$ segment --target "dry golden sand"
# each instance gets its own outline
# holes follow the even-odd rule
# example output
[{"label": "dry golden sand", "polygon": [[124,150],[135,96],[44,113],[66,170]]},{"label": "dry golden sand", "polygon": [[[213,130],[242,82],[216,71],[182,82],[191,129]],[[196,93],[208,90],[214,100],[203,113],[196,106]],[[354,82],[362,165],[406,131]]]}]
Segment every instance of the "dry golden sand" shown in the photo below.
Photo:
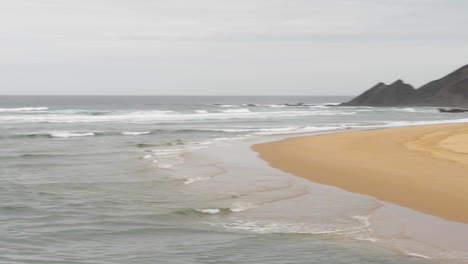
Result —
[{"label": "dry golden sand", "polygon": [[378,199],[450,220],[468,224],[468,124],[451,124],[449,125],[436,125],[341,133],[293,138],[271,143],[254,145],[253,149],[260,153],[260,157],[269,162],[271,166],[318,183],[335,186],[351,192],[372,196]]}]

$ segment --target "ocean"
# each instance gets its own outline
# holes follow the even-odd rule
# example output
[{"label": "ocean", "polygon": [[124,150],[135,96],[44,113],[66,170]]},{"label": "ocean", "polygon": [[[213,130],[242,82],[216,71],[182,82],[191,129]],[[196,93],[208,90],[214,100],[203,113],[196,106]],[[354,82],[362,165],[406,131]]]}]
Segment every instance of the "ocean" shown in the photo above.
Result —
[{"label": "ocean", "polygon": [[433,256],[382,244],[369,233],[369,213],[382,205],[374,199],[319,185],[271,168],[250,149],[251,144],[272,141],[291,136],[324,133],[334,130],[367,129],[436,123],[467,122],[466,114],[443,114],[433,107],[342,107],[335,105],[351,98],[342,96],[113,96],[0,96],[0,263],[211,263],[297,264],[302,263],[434,263],[441,254]]}]

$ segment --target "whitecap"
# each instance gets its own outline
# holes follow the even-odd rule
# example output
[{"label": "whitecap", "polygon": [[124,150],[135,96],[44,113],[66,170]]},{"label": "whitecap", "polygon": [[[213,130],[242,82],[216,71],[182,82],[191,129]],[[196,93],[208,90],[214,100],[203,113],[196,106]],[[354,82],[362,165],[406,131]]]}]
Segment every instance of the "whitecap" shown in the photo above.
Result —
[{"label": "whitecap", "polygon": [[149,131],[144,131],[142,132],[122,132],[123,135],[141,135],[148,134],[151,132]]},{"label": "whitecap", "polygon": [[403,253],[408,256],[416,257],[421,258],[428,259],[432,259],[431,257],[424,255],[420,254],[407,251],[404,251]]},{"label": "whitecap", "polygon": [[216,214],[220,212],[222,210],[218,209],[195,209],[196,211],[209,214]]},{"label": "whitecap", "polygon": [[224,110],[221,112],[226,113],[247,113],[252,112],[248,109],[245,108],[241,109],[232,109]]},{"label": "whitecap", "polygon": [[0,108],[0,112],[17,112],[38,111],[42,111],[50,109],[47,107],[21,107],[19,108]]},{"label": "whitecap", "polygon": [[78,137],[93,136],[96,134],[92,132],[80,133],[70,132],[62,131],[58,131],[56,132],[51,132],[50,134],[52,137],[61,138]]},{"label": "whitecap", "polygon": [[0,122],[5,123],[43,122],[58,123],[84,123],[107,122],[121,122],[136,123],[159,122],[175,122],[197,120],[213,120],[236,119],[242,118],[249,119],[279,118],[286,117],[313,116],[342,115],[352,115],[357,113],[355,112],[333,111],[278,111],[252,112],[246,108],[242,109],[228,109],[224,111],[216,113],[179,113],[167,111],[145,111],[129,112],[124,114],[116,113],[104,115],[86,115],[82,114],[76,115],[63,114],[13,115],[0,115]]}]

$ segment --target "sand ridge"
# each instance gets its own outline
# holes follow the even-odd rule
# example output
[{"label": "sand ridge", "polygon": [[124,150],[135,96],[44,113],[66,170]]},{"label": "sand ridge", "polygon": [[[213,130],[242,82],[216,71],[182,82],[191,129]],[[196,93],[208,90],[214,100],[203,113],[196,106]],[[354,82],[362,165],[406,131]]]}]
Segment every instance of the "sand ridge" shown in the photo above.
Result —
[{"label": "sand ridge", "polygon": [[253,145],[253,149],[260,153],[260,157],[269,162],[271,166],[318,183],[335,186],[351,192],[372,196],[380,200],[392,203],[456,222],[468,223],[468,124],[450,124],[448,125],[436,125],[341,133],[293,138],[271,143]]}]

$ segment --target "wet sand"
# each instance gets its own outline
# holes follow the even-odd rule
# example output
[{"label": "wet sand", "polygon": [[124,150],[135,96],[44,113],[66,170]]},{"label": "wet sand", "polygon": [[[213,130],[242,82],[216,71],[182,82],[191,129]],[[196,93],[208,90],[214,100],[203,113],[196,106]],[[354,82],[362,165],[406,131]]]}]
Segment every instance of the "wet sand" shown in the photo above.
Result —
[{"label": "wet sand", "polygon": [[271,166],[318,183],[337,187],[352,192],[371,196],[380,200],[453,221],[468,224],[468,164],[468,124],[452,124],[448,125],[436,125],[341,133],[293,138],[271,143],[257,144],[251,148],[260,153],[260,157],[269,162]]}]

